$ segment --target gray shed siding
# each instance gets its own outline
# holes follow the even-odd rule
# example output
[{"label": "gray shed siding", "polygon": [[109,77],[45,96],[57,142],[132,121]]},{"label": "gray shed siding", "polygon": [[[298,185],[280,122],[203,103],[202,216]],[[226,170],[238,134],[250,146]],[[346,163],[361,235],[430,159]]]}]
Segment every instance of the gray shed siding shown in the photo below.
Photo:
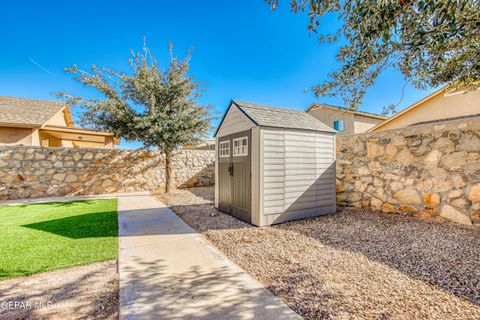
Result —
[{"label": "gray shed siding", "polygon": [[261,186],[260,225],[265,225],[336,212],[335,189],[335,134],[326,132],[308,131],[289,129],[261,128],[260,182]]},{"label": "gray shed siding", "polygon": [[229,109],[229,110],[225,117],[221,127],[218,132],[216,136],[220,137],[232,134],[238,132],[247,130],[255,126],[253,122],[234,105]]}]

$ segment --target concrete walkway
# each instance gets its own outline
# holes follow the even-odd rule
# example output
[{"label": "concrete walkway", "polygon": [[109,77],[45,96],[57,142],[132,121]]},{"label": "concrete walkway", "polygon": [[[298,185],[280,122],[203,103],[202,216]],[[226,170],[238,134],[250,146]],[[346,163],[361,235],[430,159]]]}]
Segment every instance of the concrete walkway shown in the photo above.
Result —
[{"label": "concrete walkway", "polygon": [[119,221],[120,319],[276,319],[300,319],[300,317],[242,270],[231,262],[176,216],[173,212],[152,196],[144,193],[121,194],[118,199]]}]

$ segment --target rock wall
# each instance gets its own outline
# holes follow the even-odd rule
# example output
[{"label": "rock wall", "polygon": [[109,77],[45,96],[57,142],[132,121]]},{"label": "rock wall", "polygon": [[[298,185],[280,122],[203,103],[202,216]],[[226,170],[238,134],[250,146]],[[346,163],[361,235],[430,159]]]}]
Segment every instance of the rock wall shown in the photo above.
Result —
[{"label": "rock wall", "polygon": [[341,137],[337,138],[337,203],[342,205],[371,208],[388,213],[396,212],[424,217],[440,217],[464,224],[480,224],[480,119],[467,119],[465,120],[410,127],[399,129]]},{"label": "rock wall", "polygon": [[[95,194],[118,192],[162,190],[165,181],[164,174],[164,157],[159,151],[132,150],[81,149],[59,148],[27,147],[0,147],[0,200],[36,197]],[[172,162],[172,173],[173,185],[177,187],[210,186],[214,184],[214,151],[205,151],[190,150],[178,152],[174,155]]]}]

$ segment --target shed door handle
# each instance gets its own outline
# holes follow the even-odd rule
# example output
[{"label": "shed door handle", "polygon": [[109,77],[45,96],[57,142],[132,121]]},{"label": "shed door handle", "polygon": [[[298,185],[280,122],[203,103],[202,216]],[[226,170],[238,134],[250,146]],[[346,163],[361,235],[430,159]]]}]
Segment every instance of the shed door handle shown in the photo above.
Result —
[{"label": "shed door handle", "polygon": [[230,163],[229,169],[228,169],[231,177],[232,175],[233,177],[233,163]]}]

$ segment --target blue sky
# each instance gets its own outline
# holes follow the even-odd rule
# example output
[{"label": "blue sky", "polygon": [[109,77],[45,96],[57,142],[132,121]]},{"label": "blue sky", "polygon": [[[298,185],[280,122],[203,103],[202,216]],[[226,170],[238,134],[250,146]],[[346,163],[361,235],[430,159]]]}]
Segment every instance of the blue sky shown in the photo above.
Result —
[{"label": "blue sky", "polygon": [[[95,91],[83,87],[63,72],[63,68],[75,64],[82,68],[88,68],[93,63],[128,72],[128,60],[130,49],[141,50],[143,36],[147,36],[148,44],[154,54],[161,63],[167,64],[169,40],[173,41],[176,55],[182,57],[192,47],[191,73],[200,81],[207,83],[201,102],[211,104],[222,114],[232,98],[264,104],[303,110],[315,101],[341,105],[341,99],[316,98],[310,91],[304,92],[321,81],[338,66],[335,56],[339,44],[319,45],[315,35],[307,32],[308,16],[291,14],[287,0],[280,3],[280,8],[272,13],[263,0],[237,1],[98,1],[38,1],[4,2],[2,8],[0,54],[0,95],[47,99],[57,99],[51,94],[62,89],[78,95],[95,96]],[[379,113],[385,105],[398,102],[404,82],[401,74],[393,69],[383,74],[368,92],[360,110]],[[406,86],[406,95],[398,111],[433,91],[419,91],[410,86]],[[333,31],[338,21],[329,18],[321,28]],[[121,147],[136,148],[139,144],[122,141]]]}]

